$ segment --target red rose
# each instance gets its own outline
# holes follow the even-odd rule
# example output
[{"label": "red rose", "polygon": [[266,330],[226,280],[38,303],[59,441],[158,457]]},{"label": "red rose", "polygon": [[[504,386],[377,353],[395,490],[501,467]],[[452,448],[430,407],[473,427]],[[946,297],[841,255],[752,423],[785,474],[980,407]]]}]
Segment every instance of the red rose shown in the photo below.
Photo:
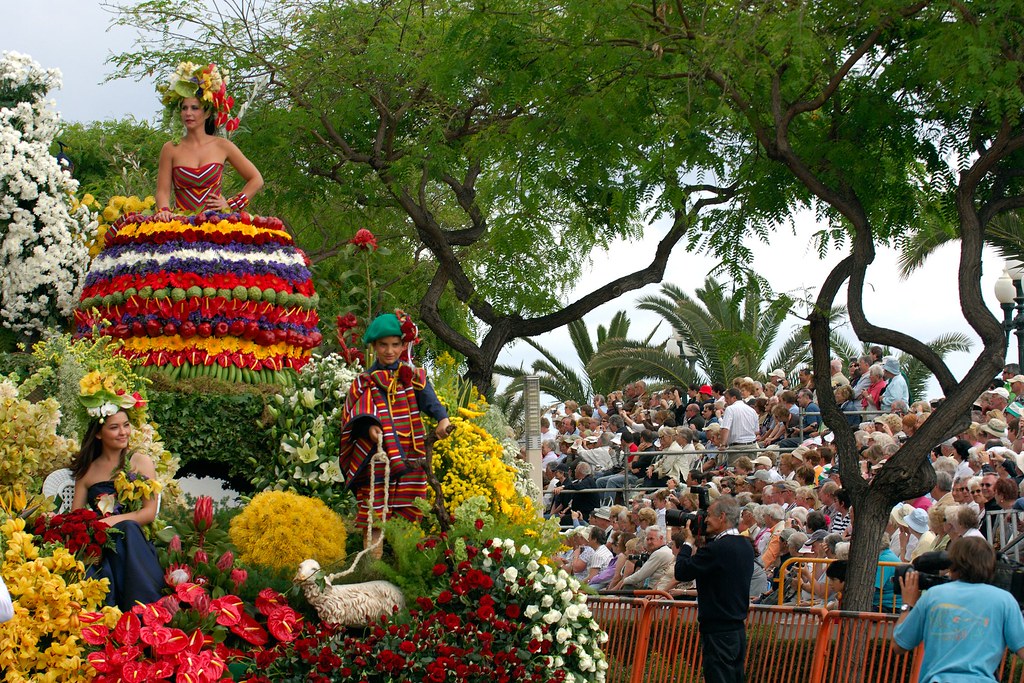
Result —
[{"label": "red rose", "polygon": [[411,366],[402,363],[398,369],[398,378],[400,383],[404,386],[408,387],[412,381],[413,377],[413,370]]},{"label": "red rose", "polygon": [[403,653],[410,654],[416,651],[416,645],[406,639],[400,644],[399,648]]},{"label": "red rose", "polygon": [[439,563],[434,566],[432,571],[434,576],[440,576],[444,574],[447,570],[447,566],[443,563]]},{"label": "red rose", "polygon": [[358,324],[358,320],[355,315],[351,313],[337,316],[337,326],[342,333],[356,327]]},{"label": "red rose", "polygon": [[374,251],[378,248],[377,241],[373,233],[364,228],[357,231],[355,235],[349,242],[357,247],[357,249]]}]

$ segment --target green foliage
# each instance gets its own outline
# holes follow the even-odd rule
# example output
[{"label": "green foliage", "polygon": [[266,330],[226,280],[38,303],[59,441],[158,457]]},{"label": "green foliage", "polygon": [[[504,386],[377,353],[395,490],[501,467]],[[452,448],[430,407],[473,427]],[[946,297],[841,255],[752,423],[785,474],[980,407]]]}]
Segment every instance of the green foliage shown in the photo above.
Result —
[{"label": "green foliage", "polygon": [[90,193],[100,197],[108,197],[116,195],[145,197],[155,193],[157,170],[161,147],[167,140],[167,134],[145,122],[128,119],[69,124],[61,133],[60,140],[65,146],[65,152],[74,162],[74,176],[80,183],[79,196]]},{"label": "green foliage", "polygon": [[[662,285],[662,295],[642,297],[639,308],[659,313],[681,335],[686,345],[697,358],[697,363],[707,380],[730,383],[734,377],[757,376],[772,370],[763,368],[769,351],[776,341],[782,324],[789,314],[793,301],[786,295],[774,295],[765,281],[756,274],[748,272],[746,281],[730,286],[709,276],[693,297],[671,284]],[[658,359],[656,353],[644,353],[643,358],[650,376],[658,376],[659,366],[668,366],[667,359]],[[628,358],[634,349],[617,350],[606,362],[610,363]]]},{"label": "green foliage", "polygon": [[250,458],[265,463],[274,457],[273,445],[264,421],[265,399],[260,391],[233,386],[228,392],[223,392],[224,387],[191,381],[175,383],[174,390],[152,390],[149,396],[150,417],[158,426],[166,448],[180,458],[186,471],[223,477],[230,480],[232,487],[241,492],[249,489]]},{"label": "green foliage", "polygon": [[298,373],[296,384],[273,397],[267,408],[270,424],[267,436],[273,449],[270,458],[248,458],[250,480],[256,490],[285,490],[317,498],[336,511],[348,512],[352,505],[352,496],[344,485],[344,476],[339,467],[340,415],[351,383],[359,371],[358,366],[348,366],[340,356],[332,355],[322,358],[314,358]]},{"label": "green foliage", "polygon": [[[397,585],[409,599],[429,594],[437,582],[432,570],[438,562],[442,562],[446,543],[430,544],[421,524],[412,523],[396,516],[385,523],[385,536],[394,556],[378,562],[373,566],[383,577]],[[517,547],[525,544],[540,550],[549,557],[561,549],[562,542],[555,524],[545,524],[543,533],[538,537],[532,528],[521,527],[504,519],[494,517],[487,512],[489,504],[485,497],[475,497],[468,500],[455,510],[453,524],[447,535],[452,541],[456,562],[465,559],[466,544],[482,547],[482,542],[496,537],[515,540]],[[420,501],[427,515],[431,514],[425,501]],[[481,520],[483,524],[479,529],[477,520]]]}]

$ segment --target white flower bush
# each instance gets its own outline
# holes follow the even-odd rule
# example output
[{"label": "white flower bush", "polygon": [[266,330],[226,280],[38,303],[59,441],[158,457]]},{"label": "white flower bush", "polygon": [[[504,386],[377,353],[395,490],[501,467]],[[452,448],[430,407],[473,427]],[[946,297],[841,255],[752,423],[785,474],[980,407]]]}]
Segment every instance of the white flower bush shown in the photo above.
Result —
[{"label": "white flower bush", "polygon": [[600,646],[607,642],[608,636],[594,619],[586,602],[587,597],[579,581],[562,569],[556,569],[542,561],[542,552],[524,544],[518,547],[513,539],[492,538],[481,550],[483,568],[494,580],[493,595],[500,607],[512,602],[525,606],[520,615],[529,622],[527,629],[532,639],[526,648],[533,652],[538,650],[536,644],[547,642],[552,644],[546,660],[547,669],[564,671],[566,681],[581,683],[606,681],[608,665]]},{"label": "white flower bush", "polygon": [[60,326],[71,314],[79,298],[88,264],[86,237],[97,226],[85,206],[73,205],[73,195],[79,185],[49,151],[59,129],[59,116],[46,96],[48,91],[61,85],[59,70],[45,70],[27,55],[5,51],[0,58],[0,323],[27,339],[39,337],[45,330]]},{"label": "white flower bush", "polygon": [[278,443],[278,453],[271,463],[251,462],[254,466],[253,483],[258,490],[285,490],[319,498],[332,508],[341,509],[348,498],[343,486],[344,476],[338,464],[339,432],[339,416],[352,383],[362,370],[357,366],[350,366],[337,353],[322,357],[315,356],[299,371],[295,387],[286,387],[282,394],[276,395],[268,409],[275,423],[271,431]]}]

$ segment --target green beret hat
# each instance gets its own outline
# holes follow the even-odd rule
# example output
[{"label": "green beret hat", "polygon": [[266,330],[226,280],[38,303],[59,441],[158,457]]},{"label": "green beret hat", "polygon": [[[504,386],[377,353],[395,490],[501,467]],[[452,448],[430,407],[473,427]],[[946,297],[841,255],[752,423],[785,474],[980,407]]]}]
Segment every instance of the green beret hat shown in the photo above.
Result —
[{"label": "green beret hat", "polygon": [[403,335],[400,323],[396,315],[392,313],[388,313],[380,315],[370,323],[363,338],[363,344],[370,344],[382,338],[394,336],[402,338]]}]

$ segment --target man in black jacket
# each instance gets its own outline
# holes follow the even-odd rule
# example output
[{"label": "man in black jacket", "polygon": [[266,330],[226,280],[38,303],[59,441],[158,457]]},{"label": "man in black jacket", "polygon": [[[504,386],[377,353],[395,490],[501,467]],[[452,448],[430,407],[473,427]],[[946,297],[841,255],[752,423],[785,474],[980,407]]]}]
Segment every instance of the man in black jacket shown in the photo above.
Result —
[{"label": "man in black jacket", "polygon": [[749,539],[739,535],[737,528],[740,517],[740,507],[733,497],[723,496],[714,501],[709,507],[706,518],[707,540],[699,550],[695,549],[692,531],[688,525],[683,531],[685,541],[676,558],[675,577],[678,581],[696,580],[698,600],[698,619],[701,636],[704,678],[707,683],[741,683],[744,679],[744,660],[746,652],[745,622],[749,604],[749,589],[754,567],[754,551]]}]

